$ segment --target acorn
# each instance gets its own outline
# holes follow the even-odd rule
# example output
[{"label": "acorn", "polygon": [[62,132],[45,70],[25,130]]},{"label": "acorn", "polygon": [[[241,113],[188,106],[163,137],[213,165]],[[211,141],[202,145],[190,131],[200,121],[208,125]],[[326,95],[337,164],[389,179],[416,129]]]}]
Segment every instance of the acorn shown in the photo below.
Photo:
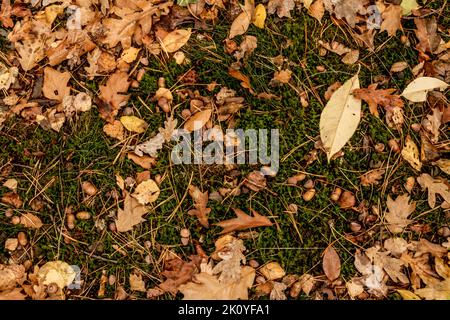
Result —
[{"label": "acorn", "polygon": [[67,220],[67,227],[70,229],[74,229],[75,227],[75,215],[71,214],[72,213],[68,213],[66,218]]},{"label": "acorn", "polygon": [[390,147],[391,151],[395,152],[396,153],[400,152],[400,147],[398,143],[395,139],[390,139],[388,142],[388,146]]},{"label": "acorn", "polygon": [[308,189],[302,196],[302,197],[304,201],[308,201],[312,200],[315,195],[316,191],[315,189]]},{"label": "acorn", "polygon": [[413,189],[415,184],[415,178],[411,176],[412,177],[408,177],[406,181],[404,186],[405,188],[410,194]]},{"label": "acorn", "polygon": [[76,214],[76,218],[80,220],[86,220],[90,219],[91,216],[89,212],[85,211],[81,211]]},{"label": "acorn", "polygon": [[315,185],[315,183],[312,179],[308,179],[304,184],[304,187],[308,189],[313,189]]},{"label": "acorn", "polygon": [[88,181],[84,181],[82,184],[82,189],[87,195],[91,196],[95,195],[98,191],[98,190],[92,183]]},{"label": "acorn", "polygon": [[184,228],[182,230],[181,228],[180,235],[183,238],[189,238],[190,234],[190,231],[188,229]]},{"label": "acorn", "polygon": [[117,229],[115,222],[111,222],[109,225],[109,227],[108,225],[110,231],[115,232]]},{"label": "acorn", "polygon": [[21,246],[24,247],[28,244],[28,242],[27,235],[23,232],[19,232],[17,236],[18,241]]},{"label": "acorn", "polygon": [[374,147],[375,151],[378,153],[382,153],[384,151],[385,147],[386,146],[382,143],[377,143]]},{"label": "acorn", "polygon": [[333,191],[330,197],[332,201],[336,202],[337,201],[338,201],[342,193],[342,189],[341,189],[338,187],[336,187]]},{"label": "acorn", "polygon": [[13,216],[11,219],[11,223],[15,225],[20,224],[21,219],[20,218],[19,216]]},{"label": "acorn", "polygon": [[136,79],[138,82],[142,81],[143,78],[146,72],[146,70],[142,68],[138,71],[136,78]]},{"label": "acorn", "polygon": [[357,222],[351,222],[350,224],[350,228],[352,232],[358,232],[360,231],[362,227],[360,226],[362,225]]}]

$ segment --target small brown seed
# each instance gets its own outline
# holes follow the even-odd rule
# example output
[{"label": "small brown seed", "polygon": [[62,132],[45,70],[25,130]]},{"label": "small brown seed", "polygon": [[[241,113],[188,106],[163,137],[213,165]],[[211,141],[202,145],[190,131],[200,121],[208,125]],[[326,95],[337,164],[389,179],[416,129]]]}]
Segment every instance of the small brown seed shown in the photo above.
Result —
[{"label": "small brown seed", "polygon": [[10,218],[13,216],[13,210],[10,208],[6,210],[5,213],[5,217]]},{"label": "small brown seed", "polygon": [[108,283],[111,287],[112,286],[115,284],[116,280],[116,276],[114,275],[110,275],[108,279]]},{"label": "small brown seed", "polygon": [[341,189],[338,187],[336,187],[333,191],[330,197],[332,201],[338,201],[342,193],[342,189]]},{"label": "small brown seed", "polygon": [[316,67],[316,68],[318,72],[322,72],[326,71],[326,68],[323,66],[320,65]]},{"label": "small brown seed", "polygon": [[352,192],[348,191],[344,191],[339,199],[338,203],[339,205],[342,209],[349,209],[355,206],[356,202],[356,199]]},{"label": "small brown seed", "polygon": [[310,189],[308,190],[304,193],[302,197],[304,201],[308,201],[312,200],[315,195],[316,191],[315,189]]},{"label": "small brown seed", "polygon": [[140,63],[144,65],[145,66],[147,66],[149,64],[149,60],[145,57],[143,57],[140,59]]},{"label": "small brown seed", "polygon": [[138,82],[142,81],[143,78],[146,72],[146,70],[142,68],[138,71],[136,78],[136,79]]},{"label": "small brown seed", "polygon": [[358,232],[360,231],[362,227],[361,226],[358,222],[351,222],[350,224],[350,228],[352,231],[353,232]]},{"label": "small brown seed", "polygon": [[155,182],[159,185],[161,183],[162,177],[160,174],[157,174],[154,179]]},{"label": "small brown seed", "polygon": [[378,153],[382,153],[384,151],[385,147],[386,146],[382,143],[377,143],[374,147],[375,151]]},{"label": "small brown seed", "polygon": [[304,187],[308,189],[313,189],[315,185],[315,183],[312,179],[308,179],[304,184]]},{"label": "small brown seed", "polygon": [[108,227],[109,227],[109,230],[113,232],[115,232],[117,230],[115,222],[111,222]]},{"label": "small brown seed", "polygon": [[400,148],[398,142],[394,139],[390,139],[388,142],[388,146],[390,147],[391,151],[395,152],[396,153],[400,152]]},{"label": "small brown seed", "polygon": [[98,191],[98,190],[92,183],[88,181],[84,181],[82,184],[82,189],[87,195],[91,196],[95,195]]},{"label": "small brown seed", "polygon": [[298,206],[295,204],[289,204],[287,209],[288,209],[289,212],[293,213],[297,213],[298,211]]},{"label": "small brown seed", "polygon": [[17,236],[19,244],[23,247],[25,247],[28,243],[27,235],[23,232],[19,232]]},{"label": "small brown seed", "polygon": [[74,229],[75,227],[75,215],[74,215],[70,213],[71,214],[67,214],[67,227],[70,229]]},{"label": "small brown seed", "polygon": [[89,212],[85,211],[81,211],[76,214],[76,218],[82,220],[87,220],[91,218],[91,216]]},{"label": "small brown seed", "polygon": [[302,173],[298,174],[297,174],[287,179],[287,183],[291,185],[295,185],[299,182],[304,180],[305,178],[306,180],[306,175]]},{"label": "small brown seed", "polygon": [[181,242],[183,246],[185,246],[189,244],[189,238],[183,237],[181,237]]},{"label": "small brown seed", "polygon": [[189,238],[190,235],[190,231],[188,229],[184,228],[182,230],[181,228],[180,235],[181,237],[185,238]]},{"label": "small brown seed", "polygon": [[450,237],[450,228],[446,226],[439,228],[438,231],[439,236],[444,237]]},{"label": "small brown seed", "polygon": [[261,284],[266,282],[266,279],[262,276],[257,276],[255,280],[256,283]]},{"label": "small brown seed", "polygon": [[257,268],[261,265],[255,260],[253,259],[249,261],[249,266],[253,268]]},{"label": "small brown seed", "polygon": [[13,216],[11,220],[11,223],[15,225],[20,224],[21,219],[20,218],[19,216]]},{"label": "small brown seed", "polygon": [[158,87],[161,88],[165,88],[165,79],[162,77],[161,76],[158,80]]},{"label": "small brown seed", "polygon": [[419,132],[421,129],[421,124],[417,123],[413,123],[412,125],[411,123],[411,129],[415,132]]},{"label": "small brown seed", "polygon": [[134,88],[139,88],[140,85],[138,81],[137,80],[133,80],[131,83],[131,87]]}]

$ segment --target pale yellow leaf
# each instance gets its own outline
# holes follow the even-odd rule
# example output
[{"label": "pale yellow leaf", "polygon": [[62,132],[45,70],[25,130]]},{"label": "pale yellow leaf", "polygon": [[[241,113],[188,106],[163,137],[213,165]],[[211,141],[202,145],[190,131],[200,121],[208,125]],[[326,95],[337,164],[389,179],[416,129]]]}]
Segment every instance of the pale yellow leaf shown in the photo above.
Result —
[{"label": "pale yellow leaf", "polygon": [[328,160],[342,148],[349,140],[355,132],[359,124],[361,115],[361,100],[354,98],[351,94],[352,91],[359,88],[359,80],[358,75],[355,75],[334,92],[326,106],[322,112],[320,120],[320,135],[325,149],[327,153]]},{"label": "pale yellow leaf", "polygon": [[141,133],[145,132],[148,126],[148,124],[143,120],[135,116],[121,116],[120,121],[124,127],[128,130],[132,132]]},{"label": "pale yellow leaf", "polygon": [[409,84],[403,92],[402,95],[405,98],[413,102],[425,102],[427,99],[427,92],[438,89],[445,90],[449,85],[441,80],[436,78],[428,77],[419,77]]},{"label": "pale yellow leaf", "polygon": [[177,51],[187,43],[191,35],[191,30],[189,29],[178,29],[180,30],[175,30],[166,35],[162,41],[162,47],[164,51],[168,53],[172,53]]},{"label": "pale yellow leaf", "polygon": [[133,194],[132,195],[140,204],[145,205],[149,203],[151,203],[157,200],[159,196],[160,192],[160,190],[158,186],[154,180],[150,179],[147,180],[142,182],[136,187],[136,188]]}]

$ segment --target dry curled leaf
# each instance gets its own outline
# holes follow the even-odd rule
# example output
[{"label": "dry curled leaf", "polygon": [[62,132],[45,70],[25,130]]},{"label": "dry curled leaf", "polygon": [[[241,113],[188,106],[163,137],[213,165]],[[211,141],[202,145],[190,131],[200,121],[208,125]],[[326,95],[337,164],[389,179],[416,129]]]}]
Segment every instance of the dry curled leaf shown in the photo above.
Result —
[{"label": "dry curled leaf", "polygon": [[362,187],[363,186],[368,186],[375,185],[379,184],[379,180],[382,178],[385,171],[384,169],[374,169],[376,170],[372,170],[366,173],[360,177]]},{"label": "dry curled leaf", "polygon": [[139,133],[143,133],[147,130],[148,125],[145,121],[135,116],[121,116],[120,121],[125,128],[129,131]]},{"label": "dry curled leaf", "polygon": [[404,103],[400,96],[393,94],[396,90],[394,89],[376,89],[377,85],[372,83],[368,88],[356,89],[352,93],[355,97],[364,101],[368,103],[370,112],[373,116],[379,117],[378,106],[382,106],[386,109],[391,108],[403,108]]},{"label": "dry curled leaf", "polygon": [[195,209],[188,210],[188,215],[193,215],[197,217],[201,225],[207,228],[209,227],[208,216],[212,209],[207,208],[207,203],[209,198],[208,195],[208,191],[201,192],[199,188],[191,184],[188,189],[189,193],[193,200]]},{"label": "dry curled leaf", "polygon": [[39,270],[37,274],[37,278],[41,284],[46,285],[55,284],[61,289],[71,284],[75,279],[77,273],[69,264],[63,261],[51,261],[43,265]]},{"label": "dry curled leaf", "polygon": [[208,110],[203,110],[196,113],[188,119],[184,125],[184,129],[189,132],[191,132],[199,130],[210,120],[212,114],[212,110],[210,109],[206,109]]},{"label": "dry curled leaf", "polygon": [[420,77],[411,82],[405,89],[402,94],[402,96],[412,102],[424,102],[427,100],[427,96],[428,92],[437,89],[441,90],[445,90],[449,85],[441,80],[436,78],[428,77]]}]

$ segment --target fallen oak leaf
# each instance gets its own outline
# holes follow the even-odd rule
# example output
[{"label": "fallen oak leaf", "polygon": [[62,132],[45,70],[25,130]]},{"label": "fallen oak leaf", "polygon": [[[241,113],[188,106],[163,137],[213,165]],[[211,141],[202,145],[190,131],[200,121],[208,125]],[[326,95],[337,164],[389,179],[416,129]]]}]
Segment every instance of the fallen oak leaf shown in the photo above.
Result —
[{"label": "fallen oak leaf", "polygon": [[272,226],[272,222],[266,217],[261,215],[253,209],[250,209],[253,215],[252,216],[245,214],[241,209],[233,208],[234,211],[237,217],[235,218],[219,222],[214,225],[224,228],[219,234],[229,233],[229,232],[251,228],[257,227],[268,226]]},{"label": "fallen oak leaf", "polygon": [[378,180],[380,180],[385,172],[385,170],[383,169],[374,169],[376,170],[372,170],[364,174],[360,177],[362,187],[363,186],[368,186],[380,184]]},{"label": "fallen oak leaf", "polygon": [[369,106],[370,113],[375,116],[379,118],[378,106],[381,106],[385,108],[392,107],[404,108],[404,103],[399,95],[394,95],[395,89],[376,89],[377,84],[371,84],[368,88],[364,88],[358,89],[352,91],[353,96],[366,102]]},{"label": "fallen oak leaf", "polygon": [[273,15],[276,11],[279,18],[288,17],[286,18],[291,18],[291,16],[290,11],[291,11],[295,8],[295,4],[294,0],[269,0],[268,7],[268,13]]},{"label": "fallen oak leaf", "polygon": [[148,212],[147,208],[143,205],[138,202],[135,198],[131,197],[129,193],[125,191],[124,209],[118,209],[117,219],[115,221],[116,227],[118,232],[124,232],[132,230],[134,226],[146,220],[141,217]]},{"label": "fallen oak leaf", "polygon": [[124,106],[129,99],[130,95],[121,94],[127,92],[131,82],[128,79],[128,73],[120,71],[116,71],[112,76],[110,76],[105,85],[100,86],[100,98],[104,103],[99,106],[99,110],[101,117],[111,123],[113,122],[115,117],[122,106]]},{"label": "fallen oak leaf", "polygon": [[403,231],[406,226],[413,221],[408,219],[409,215],[415,211],[416,207],[416,202],[409,202],[411,197],[407,194],[398,196],[395,201],[388,195],[387,203],[386,204],[389,211],[385,214],[385,218],[388,223],[387,228],[393,233],[399,233]]},{"label": "fallen oak leaf", "polygon": [[395,36],[397,31],[402,29],[401,21],[402,15],[402,7],[398,5],[390,5],[389,7],[385,9],[382,15],[383,20],[381,24],[381,28],[380,32],[387,31],[388,35],[391,36]]},{"label": "fallen oak leaf", "polygon": [[428,189],[428,203],[431,208],[434,208],[436,204],[436,194],[439,194],[446,202],[450,203],[450,187],[445,179],[439,177],[435,179],[428,174],[424,173],[417,178],[417,182],[419,183],[423,190]]},{"label": "fallen oak leaf", "polygon": [[241,81],[241,86],[244,88],[248,89],[250,93],[254,94],[254,91],[252,90],[249,77],[241,73],[240,71],[230,67],[228,70],[228,74],[234,78]]},{"label": "fallen oak leaf", "polygon": [[201,192],[199,188],[193,185],[189,185],[188,191],[194,202],[195,209],[188,210],[188,215],[192,215],[197,217],[201,225],[207,228],[209,227],[208,216],[211,211],[211,208],[207,208],[207,203],[209,198],[208,195],[208,191]]}]

